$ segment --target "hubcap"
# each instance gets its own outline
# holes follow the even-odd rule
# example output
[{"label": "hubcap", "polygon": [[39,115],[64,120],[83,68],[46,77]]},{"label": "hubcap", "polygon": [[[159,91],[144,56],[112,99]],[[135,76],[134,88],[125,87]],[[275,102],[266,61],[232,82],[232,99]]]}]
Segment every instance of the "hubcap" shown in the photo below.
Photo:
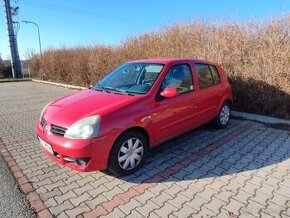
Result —
[{"label": "hubcap", "polygon": [[143,148],[143,144],[139,139],[135,138],[131,138],[129,139],[123,143],[119,151],[118,156],[118,162],[120,167],[125,170],[130,170],[135,168],[140,162],[143,156],[144,149]]},{"label": "hubcap", "polygon": [[229,120],[230,114],[230,109],[228,105],[224,105],[221,111],[220,116],[220,122],[222,125],[226,125]]}]

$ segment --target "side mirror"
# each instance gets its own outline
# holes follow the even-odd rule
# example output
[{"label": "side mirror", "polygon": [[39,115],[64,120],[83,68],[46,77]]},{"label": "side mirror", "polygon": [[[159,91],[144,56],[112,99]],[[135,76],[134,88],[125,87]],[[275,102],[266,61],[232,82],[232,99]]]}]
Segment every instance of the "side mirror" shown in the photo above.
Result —
[{"label": "side mirror", "polygon": [[179,93],[177,89],[172,87],[168,87],[164,89],[160,94],[162,96],[166,98],[170,98],[175,97],[179,95]]}]

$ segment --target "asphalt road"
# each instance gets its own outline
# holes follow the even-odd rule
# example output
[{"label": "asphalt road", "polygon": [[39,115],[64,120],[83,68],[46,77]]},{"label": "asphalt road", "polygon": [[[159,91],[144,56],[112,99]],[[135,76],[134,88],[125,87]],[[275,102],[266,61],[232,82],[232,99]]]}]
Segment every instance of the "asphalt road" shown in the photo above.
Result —
[{"label": "asphalt road", "polygon": [[8,168],[1,155],[0,156],[0,212],[1,210],[0,217],[3,218],[11,218],[11,217],[15,218],[20,217],[22,218],[27,217],[36,217],[32,210],[30,209],[28,204],[25,199],[24,196],[19,189],[12,175],[8,169]]}]

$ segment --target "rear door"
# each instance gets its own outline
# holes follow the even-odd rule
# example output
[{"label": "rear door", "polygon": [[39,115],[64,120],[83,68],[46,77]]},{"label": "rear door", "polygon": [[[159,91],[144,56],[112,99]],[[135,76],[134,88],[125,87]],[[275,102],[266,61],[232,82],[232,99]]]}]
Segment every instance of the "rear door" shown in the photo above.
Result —
[{"label": "rear door", "polygon": [[213,65],[201,63],[195,63],[194,66],[196,77],[197,75],[198,86],[196,96],[197,94],[197,110],[202,123],[209,121],[215,117],[218,113],[220,103],[222,99],[221,82],[218,72],[215,66]]}]

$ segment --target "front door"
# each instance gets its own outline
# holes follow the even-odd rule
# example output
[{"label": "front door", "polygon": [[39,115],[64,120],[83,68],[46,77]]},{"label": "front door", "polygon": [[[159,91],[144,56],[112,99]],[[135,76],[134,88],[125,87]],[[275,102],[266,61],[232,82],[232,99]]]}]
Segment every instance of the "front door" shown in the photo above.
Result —
[{"label": "front door", "polygon": [[168,98],[164,98],[159,95],[157,97],[153,107],[154,108],[153,119],[154,117],[155,143],[159,143],[182,133],[194,127],[194,120],[196,112],[196,100],[194,97],[195,94],[194,89],[194,85],[192,77],[192,73],[189,64],[178,64],[171,67],[164,78],[160,88],[159,93],[163,91],[167,87],[171,87],[175,88],[179,91],[179,95],[176,97]]}]

